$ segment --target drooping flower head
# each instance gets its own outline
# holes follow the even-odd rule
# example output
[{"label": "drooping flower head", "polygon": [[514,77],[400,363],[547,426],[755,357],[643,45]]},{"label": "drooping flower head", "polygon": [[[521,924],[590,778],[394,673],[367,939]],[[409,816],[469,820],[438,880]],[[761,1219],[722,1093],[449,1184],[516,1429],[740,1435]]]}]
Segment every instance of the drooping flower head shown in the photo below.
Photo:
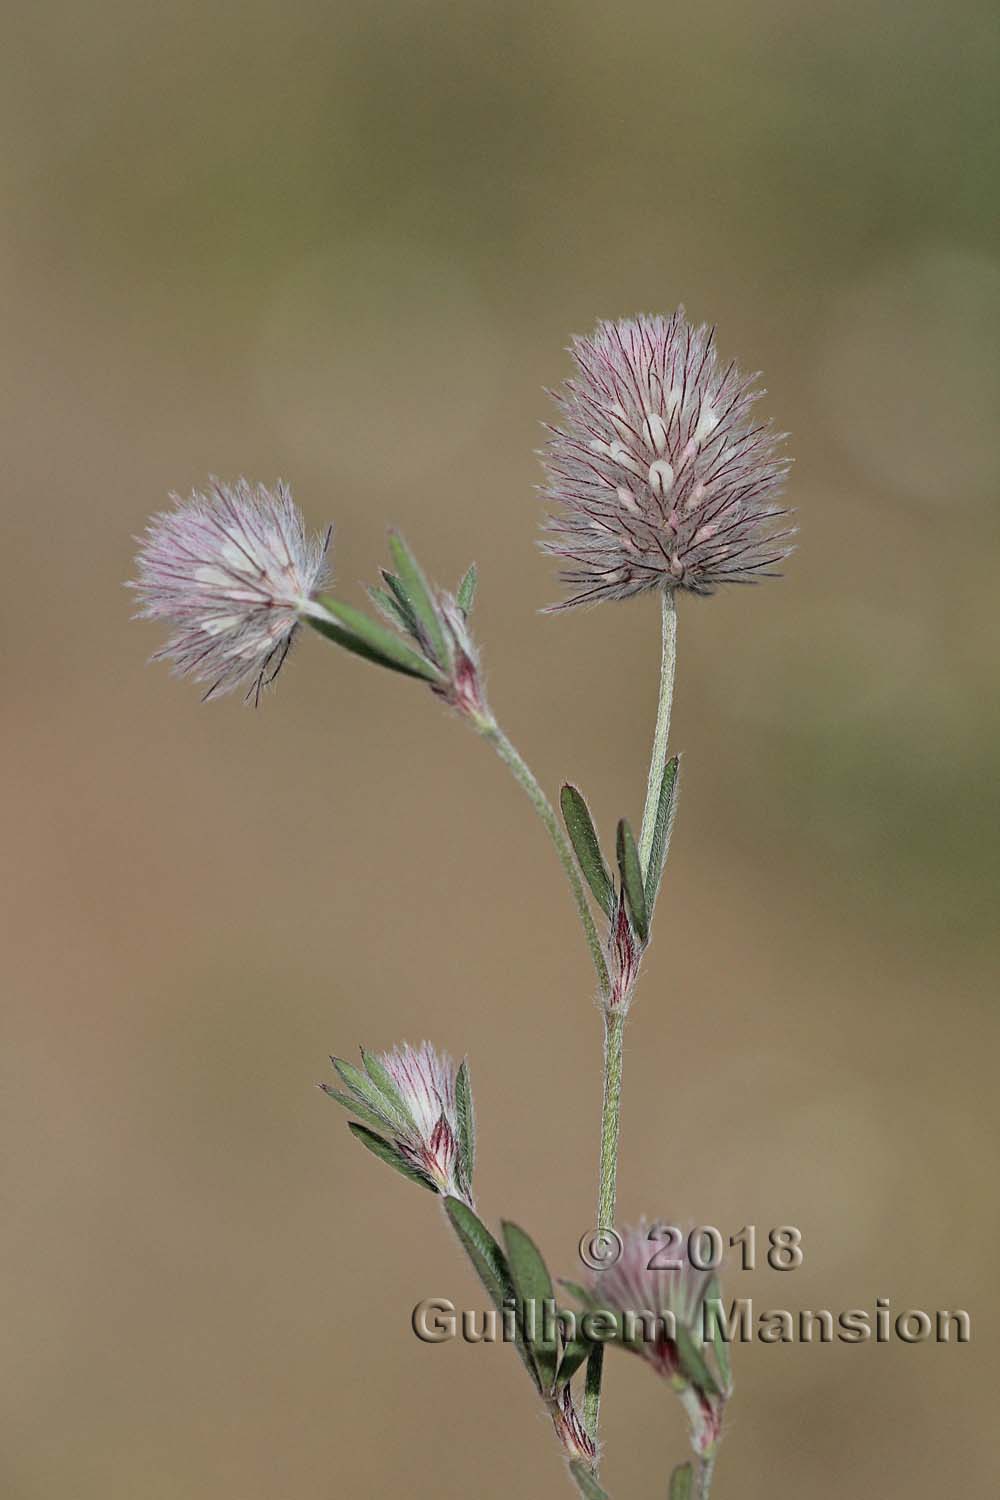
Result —
[{"label": "drooping flower head", "polygon": [[555,396],[563,421],[552,428],[544,457],[547,479],[544,495],[556,507],[545,523],[544,551],[565,560],[561,578],[576,592],[560,607],[626,597],[658,586],[709,595],[723,582],[749,583],[771,575],[788,552],[793,529],[778,522],[788,511],[776,505],[789,462],[778,452],[782,436],[752,419],[752,407],[762,392],[732,364],[718,368],[712,328],[690,326],[680,308],[669,318],[644,316],[635,320],[601,323],[590,338],[577,338],[570,348],[579,372]]},{"label": "drooping flower head", "polygon": [[659,1375],[668,1378],[679,1395],[687,1415],[692,1445],[697,1454],[709,1453],[719,1437],[729,1385],[728,1369],[713,1376],[705,1357],[705,1303],[714,1273],[696,1268],[691,1261],[687,1236],[660,1223],[649,1225],[642,1221],[621,1231],[621,1253],[615,1262],[594,1273],[592,1294],[594,1305],[615,1314],[619,1329],[619,1341],[647,1361]]},{"label": "drooping flower head", "polygon": [[172,659],[176,673],[209,683],[206,700],[249,682],[247,698],[258,702],[263,688],[273,680],[285,660],[302,613],[324,577],[328,537],[309,537],[288,487],[279,481],[274,491],[241,479],[232,487],[213,480],[210,493],[195,492],[185,501],[174,495],[175,509],[155,515],[147,528],[137,558],[137,580],[129,585],[138,592],[141,616],[168,620],[175,631],[155,659]]},{"label": "drooping flower head", "polygon": [[711,1272],[697,1270],[690,1261],[686,1240],[657,1223],[649,1225],[644,1221],[620,1231],[621,1252],[616,1260],[593,1274],[593,1298],[601,1307],[613,1312],[620,1321],[635,1318],[639,1336],[627,1342],[662,1375],[674,1376],[680,1368],[676,1338],[670,1330],[685,1329],[692,1337],[700,1338],[702,1304],[711,1279]]},{"label": "drooping flower head", "polygon": [[363,1120],[389,1132],[388,1139],[356,1125],[351,1128],[375,1154],[438,1193],[459,1198],[474,1208],[471,1189],[474,1160],[474,1120],[467,1064],[456,1067],[451,1058],[425,1041],[417,1047],[404,1044],[382,1054],[367,1054],[362,1048],[363,1072],[338,1057],[331,1060],[349,1092],[345,1094],[321,1084],[323,1090]]}]

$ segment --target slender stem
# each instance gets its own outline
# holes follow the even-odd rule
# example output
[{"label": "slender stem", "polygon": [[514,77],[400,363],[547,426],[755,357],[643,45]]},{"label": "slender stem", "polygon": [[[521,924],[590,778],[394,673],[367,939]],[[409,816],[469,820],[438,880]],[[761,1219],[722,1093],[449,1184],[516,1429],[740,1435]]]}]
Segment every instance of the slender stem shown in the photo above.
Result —
[{"label": "slender stem", "polygon": [[714,1449],[709,1453],[699,1459],[698,1478],[697,1500],[709,1500],[710,1492],[716,1457],[716,1453]]},{"label": "slender stem", "polygon": [[620,1126],[620,1112],[622,1081],[622,1046],[625,1016],[620,1010],[608,1010],[605,1015],[605,1053],[598,1207],[598,1229],[613,1229],[616,1203],[616,1184]]},{"label": "slender stem", "polygon": [[664,589],[661,594],[662,624],[662,650],[658,706],[638,850],[643,873],[647,868],[653,841],[657,809],[667,756],[676,660],[676,610],[673,589]]},{"label": "slender stem", "polygon": [[572,851],[554,810],[532,771],[494,719],[476,720],[476,726],[497,752],[528,796],[551,838],[570,885],[599,983],[602,997],[606,1000],[610,993],[610,981],[601,942],[596,929],[590,907]]},{"label": "slender stem", "polygon": [[[597,1223],[598,1229],[614,1229],[623,1062],[623,1036],[625,1016],[621,1011],[609,1008],[605,1012],[604,1070]],[[585,1392],[584,1419],[589,1434],[596,1442],[599,1424],[600,1401],[603,1371],[603,1344],[597,1344],[589,1357]]]},{"label": "slender stem", "polygon": [[[598,1228],[614,1229],[622,1083],[624,1013],[608,1007],[605,1012],[605,1047],[598,1204]],[[640,862],[644,873],[648,865],[653,840],[657,810],[667,757],[676,657],[676,611],[673,590],[663,590],[661,597],[661,633],[662,645],[658,703],[639,845]],[[588,1361],[585,1397],[585,1421],[589,1435],[597,1442],[603,1367],[603,1345],[597,1345]]]}]

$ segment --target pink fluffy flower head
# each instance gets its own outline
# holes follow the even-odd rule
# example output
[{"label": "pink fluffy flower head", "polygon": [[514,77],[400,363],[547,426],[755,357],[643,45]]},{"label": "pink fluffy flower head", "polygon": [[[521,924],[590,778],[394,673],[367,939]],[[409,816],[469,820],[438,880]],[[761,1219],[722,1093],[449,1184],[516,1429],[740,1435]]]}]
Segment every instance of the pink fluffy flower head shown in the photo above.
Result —
[{"label": "pink fluffy flower head", "polygon": [[425,1173],[444,1194],[469,1200],[469,1185],[461,1180],[458,1144],[459,1130],[456,1091],[456,1067],[449,1055],[437,1052],[426,1040],[416,1048],[405,1044],[379,1056],[380,1061],[393,1082],[412,1122],[412,1130],[396,1135],[396,1146],[413,1166]]},{"label": "pink fluffy flower head", "polygon": [[713,1273],[697,1270],[691,1263],[684,1238],[675,1244],[678,1234],[669,1235],[663,1225],[642,1222],[621,1231],[622,1252],[614,1263],[594,1273],[593,1296],[598,1303],[621,1318],[630,1315],[638,1318],[650,1315],[665,1320],[657,1338],[641,1337],[633,1347],[663,1375],[674,1376],[679,1370],[676,1339],[669,1336],[671,1326],[683,1328],[694,1337],[700,1337],[701,1308]]},{"label": "pink fluffy flower head", "polygon": [[274,491],[241,479],[232,487],[213,480],[210,493],[195,492],[185,501],[174,495],[175,509],[155,515],[147,528],[137,558],[137,580],[129,585],[137,591],[141,616],[169,621],[175,631],[155,659],[171,659],[177,673],[209,683],[206,700],[248,683],[247,700],[258,702],[263,688],[273,681],[285,660],[302,614],[308,610],[311,596],[323,581],[329,535],[310,538],[289,490],[280,480]]},{"label": "pink fluffy flower head", "polygon": [[[703,1358],[705,1301],[714,1273],[697,1269],[691,1262],[687,1238],[659,1223],[650,1226],[643,1221],[622,1231],[622,1251],[617,1261],[595,1274],[593,1292],[594,1303],[616,1315],[625,1332],[623,1341],[673,1384],[688,1417],[691,1444],[697,1454],[711,1453],[720,1434],[727,1391],[715,1383]],[[692,1356],[698,1361],[696,1371],[691,1364]]]},{"label": "pink fluffy flower head", "polygon": [[371,1150],[403,1174],[442,1195],[458,1198],[474,1209],[471,1189],[475,1154],[475,1122],[467,1062],[456,1068],[451,1058],[425,1041],[416,1047],[404,1043],[382,1054],[369,1054],[362,1048],[363,1071],[341,1058],[330,1059],[347,1089],[346,1093],[322,1083],[322,1090],[366,1123],[349,1125],[353,1133]]},{"label": "pink fluffy flower head", "polygon": [[555,396],[563,422],[552,428],[544,457],[547,479],[544,495],[556,507],[545,523],[544,550],[566,562],[561,578],[575,593],[559,607],[627,597],[658,586],[709,595],[723,582],[749,583],[771,575],[788,552],[793,529],[777,523],[789,512],[777,504],[789,462],[778,452],[782,436],[752,419],[752,406],[762,393],[731,364],[718,368],[713,329],[691,327],[680,308],[672,316],[600,323],[592,337],[576,339],[571,347],[578,373]]}]

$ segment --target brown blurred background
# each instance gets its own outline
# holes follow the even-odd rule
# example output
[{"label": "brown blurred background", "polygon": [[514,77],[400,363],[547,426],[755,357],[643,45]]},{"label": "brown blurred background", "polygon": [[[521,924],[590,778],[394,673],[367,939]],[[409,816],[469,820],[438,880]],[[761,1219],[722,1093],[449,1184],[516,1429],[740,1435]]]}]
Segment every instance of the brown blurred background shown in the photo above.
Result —
[{"label": "brown blurred background", "polygon": [[[330,1053],[426,1037],[471,1060],[480,1116],[480,1207],[522,1221],[565,1275],[594,1213],[600,1036],[586,956],[555,861],[525,800],[490,753],[420,690],[308,638],[258,714],[143,665],[159,634],[128,619],[132,540],[150,511],[215,474],[288,479],[313,525],[335,519],[338,591],[358,603],[396,522],[444,583],[480,562],[478,619],[495,707],[548,786],[579,779],[605,827],[639,811],[655,691],[658,624],[651,600],[553,619],[537,614],[557,589],[534,545],[542,392],[567,374],[566,340],[603,317],[673,308],[719,324],[722,353],[766,372],[767,412],[791,432],[802,543],[784,582],[682,606],[675,745],[686,753],[684,794],[655,944],[627,1038],[621,1209],[722,1226],[798,1224],[807,1254],[797,1273],[729,1274],[729,1288],[766,1307],[968,1308],[970,1346],[751,1347],[737,1352],[737,1395],[714,1494],[719,1500],[995,1494],[996,1096],[995,937],[1000,264],[995,238],[998,36],[992,4],[575,4],[99,3],[6,6],[2,71],[3,507],[5,985],[0,1493],[22,1500],[301,1500],[305,1497],[568,1495],[551,1436],[510,1349],[419,1345],[407,1320],[419,1297],[483,1302],[433,1203],[364,1155],[315,1085]],[[638,1362],[609,1356],[606,1482],[616,1500],[660,1494],[685,1444],[679,1412]]]}]

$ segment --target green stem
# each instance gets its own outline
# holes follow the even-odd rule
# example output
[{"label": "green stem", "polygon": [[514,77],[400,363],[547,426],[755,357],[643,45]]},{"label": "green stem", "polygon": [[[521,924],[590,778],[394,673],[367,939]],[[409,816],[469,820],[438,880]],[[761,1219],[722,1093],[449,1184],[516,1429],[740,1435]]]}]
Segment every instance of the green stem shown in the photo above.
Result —
[{"label": "green stem", "polygon": [[598,1229],[613,1229],[616,1203],[616,1184],[620,1126],[620,1113],[622,1078],[622,1046],[625,1015],[619,1010],[608,1010],[605,1015],[605,1050],[598,1211]]},{"label": "green stem", "polygon": [[[598,1228],[614,1229],[622,1083],[624,1013],[608,1008],[605,1012],[605,1044],[598,1205]],[[667,757],[676,657],[676,610],[673,590],[663,590],[661,597],[661,662],[658,703],[639,845],[640,862],[645,875],[654,835],[656,815]],[[598,1344],[588,1360],[584,1413],[588,1434],[597,1442],[603,1367],[603,1346]]]},{"label": "green stem", "polygon": [[[604,1070],[597,1223],[598,1229],[614,1229],[622,1086],[624,1014],[620,1010],[606,1009],[605,1016]],[[584,1408],[584,1418],[588,1433],[596,1443],[598,1434],[604,1348],[602,1344],[597,1344],[588,1359]]]},{"label": "green stem", "polygon": [[709,1500],[710,1492],[716,1457],[714,1448],[709,1454],[699,1459],[698,1479],[697,1500]]},{"label": "green stem", "polygon": [[667,757],[676,660],[676,609],[673,589],[664,589],[661,594],[662,625],[662,648],[658,706],[638,850],[644,876],[648,865],[654,834],[656,815]]},{"label": "green stem", "polygon": [[590,907],[572,851],[558,819],[548,799],[530,768],[493,718],[474,721],[481,734],[494,748],[527,794],[551,838],[570,885],[599,983],[602,997],[605,1001],[610,993],[610,981],[601,942],[596,929]]}]

